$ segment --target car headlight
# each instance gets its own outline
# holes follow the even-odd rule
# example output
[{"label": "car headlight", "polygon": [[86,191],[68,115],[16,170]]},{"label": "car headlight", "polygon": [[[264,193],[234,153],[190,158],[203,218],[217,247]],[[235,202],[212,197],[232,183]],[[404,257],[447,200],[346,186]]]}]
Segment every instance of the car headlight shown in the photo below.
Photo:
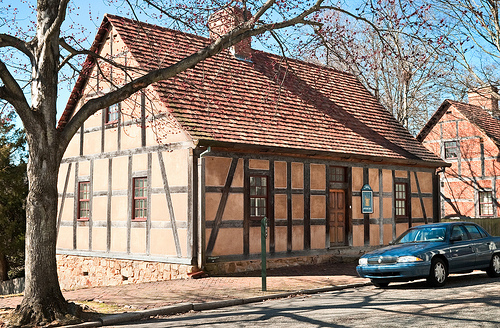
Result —
[{"label": "car headlight", "polygon": [[399,263],[401,263],[416,262],[422,261],[424,260],[420,258],[415,256],[402,256],[397,259],[398,264]]},{"label": "car headlight", "polygon": [[360,266],[361,265],[367,265],[368,263],[368,259],[366,258],[360,258],[358,262]]}]

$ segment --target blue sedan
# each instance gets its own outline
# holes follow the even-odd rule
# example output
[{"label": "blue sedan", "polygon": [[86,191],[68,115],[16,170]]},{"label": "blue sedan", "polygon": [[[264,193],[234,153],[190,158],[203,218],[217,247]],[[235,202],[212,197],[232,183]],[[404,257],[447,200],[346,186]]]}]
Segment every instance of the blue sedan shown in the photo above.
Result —
[{"label": "blue sedan", "polygon": [[356,269],[360,277],[369,278],[376,287],[386,287],[390,282],[399,281],[408,281],[425,278],[430,285],[440,287],[445,284],[449,273],[464,273],[476,270],[485,270],[490,277],[500,277],[500,237],[493,237],[477,224],[465,222],[451,222],[422,225],[409,229],[388,246],[363,255],[359,260],[359,264]]}]

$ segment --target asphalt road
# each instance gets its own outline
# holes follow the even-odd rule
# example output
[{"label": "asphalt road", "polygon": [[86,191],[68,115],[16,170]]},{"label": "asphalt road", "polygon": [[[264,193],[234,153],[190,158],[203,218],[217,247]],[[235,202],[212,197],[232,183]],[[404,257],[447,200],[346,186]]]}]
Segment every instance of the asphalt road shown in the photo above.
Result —
[{"label": "asphalt road", "polygon": [[129,327],[288,327],[405,327],[500,327],[500,279],[493,279],[480,272],[471,274],[451,276],[445,288],[428,288],[424,281],[392,284],[386,289],[379,289],[371,286],[325,293],[308,296],[276,300],[200,312],[193,312],[182,315],[154,319],[122,326]]}]

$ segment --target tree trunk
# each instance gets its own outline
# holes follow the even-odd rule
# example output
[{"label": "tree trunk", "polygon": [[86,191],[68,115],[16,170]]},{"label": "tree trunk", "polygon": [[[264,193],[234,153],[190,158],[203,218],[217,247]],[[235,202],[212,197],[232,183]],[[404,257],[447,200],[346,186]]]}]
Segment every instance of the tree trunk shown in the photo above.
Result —
[{"label": "tree trunk", "polygon": [[8,280],[8,276],[9,266],[7,259],[5,255],[0,253],[0,281],[3,281]]},{"label": "tree trunk", "polygon": [[42,325],[55,321],[65,321],[64,317],[69,311],[68,304],[62,295],[58,281],[56,258],[56,239],[57,196],[57,181],[59,162],[54,148],[47,144],[45,136],[35,136],[28,134],[28,143],[30,151],[30,156],[28,165],[29,191],[26,212],[27,217],[26,236],[25,271],[26,283],[23,301],[17,308],[11,319],[10,324],[19,325]]},{"label": "tree trunk", "polygon": [[57,223],[57,208],[58,200],[57,185],[58,173],[62,152],[59,148],[59,135],[56,129],[58,69],[59,61],[59,28],[57,24],[58,9],[64,2],[59,0],[37,1],[37,37],[34,50],[31,91],[31,111],[25,115],[24,123],[29,151],[28,173],[29,187],[26,208],[26,217],[25,288],[23,301],[16,309],[10,319],[9,325],[44,325],[52,322],[67,323],[71,320],[67,315],[72,309],[62,295],[58,281],[56,257]]}]

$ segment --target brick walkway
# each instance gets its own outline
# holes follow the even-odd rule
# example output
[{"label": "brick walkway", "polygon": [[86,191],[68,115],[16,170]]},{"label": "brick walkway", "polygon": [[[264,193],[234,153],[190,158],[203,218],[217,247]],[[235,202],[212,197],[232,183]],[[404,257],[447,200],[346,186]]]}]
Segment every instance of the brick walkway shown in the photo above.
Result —
[{"label": "brick walkway", "polygon": [[[87,288],[62,292],[67,300],[75,302],[91,302],[91,304],[103,304],[112,306],[111,312],[119,312],[136,309],[140,310],[187,302],[199,303],[212,301],[245,298],[287,292],[293,292],[302,290],[364,282],[369,280],[357,277],[355,269],[355,263],[334,263],[320,265],[285,268],[268,270],[267,287],[267,292],[261,291],[261,281],[260,272],[246,273],[228,276],[209,277],[197,279],[188,279],[104,287]],[[22,300],[22,296],[0,297],[0,312],[15,308]]]}]

